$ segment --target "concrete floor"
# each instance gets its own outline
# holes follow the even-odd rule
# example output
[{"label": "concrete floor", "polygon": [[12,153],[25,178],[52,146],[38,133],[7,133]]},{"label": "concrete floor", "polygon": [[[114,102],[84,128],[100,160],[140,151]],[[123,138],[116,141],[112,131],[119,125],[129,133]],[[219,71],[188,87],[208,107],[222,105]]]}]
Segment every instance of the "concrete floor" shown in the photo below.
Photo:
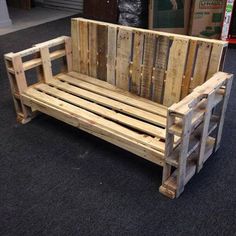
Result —
[{"label": "concrete floor", "polygon": [[40,7],[36,7],[29,10],[25,10],[14,8],[9,8],[9,14],[11,19],[13,23],[11,26],[5,27],[0,27],[0,35],[4,35],[13,32],[23,29],[42,24],[48,22],[63,18],[74,15],[76,13],[75,12],[52,9]]}]

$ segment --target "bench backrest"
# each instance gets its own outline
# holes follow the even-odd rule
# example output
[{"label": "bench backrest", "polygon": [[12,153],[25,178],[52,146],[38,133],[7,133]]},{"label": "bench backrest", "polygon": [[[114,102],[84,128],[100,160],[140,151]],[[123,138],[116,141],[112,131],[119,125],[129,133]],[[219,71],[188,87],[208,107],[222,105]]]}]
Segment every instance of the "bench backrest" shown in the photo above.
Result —
[{"label": "bench backrest", "polygon": [[196,87],[202,84],[214,74],[218,71],[222,69],[226,50],[228,45],[226,42],[167,33],[141,29],[123,26],[78,18],[72,19],[72,40],[73,62],[73,70],[106,81],[111,84],[140,96],[147,98],[165,106],[169,106],[176,102],[178,102],[192,91]]}]

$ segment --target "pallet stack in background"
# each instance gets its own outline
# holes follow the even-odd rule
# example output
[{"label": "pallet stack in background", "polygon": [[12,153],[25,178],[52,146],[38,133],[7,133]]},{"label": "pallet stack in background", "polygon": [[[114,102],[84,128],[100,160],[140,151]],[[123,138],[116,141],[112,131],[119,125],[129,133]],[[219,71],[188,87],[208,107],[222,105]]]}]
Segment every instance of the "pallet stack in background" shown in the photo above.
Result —
[{"label": "pallet stack in background", "polygon": [[189,34],[189,35],[207,38],[218,39],[220,38],[224,17],[226,2],[226,0],[161,0],[150,0],[149,7],[149,28],[152,29],[174,33]]}]

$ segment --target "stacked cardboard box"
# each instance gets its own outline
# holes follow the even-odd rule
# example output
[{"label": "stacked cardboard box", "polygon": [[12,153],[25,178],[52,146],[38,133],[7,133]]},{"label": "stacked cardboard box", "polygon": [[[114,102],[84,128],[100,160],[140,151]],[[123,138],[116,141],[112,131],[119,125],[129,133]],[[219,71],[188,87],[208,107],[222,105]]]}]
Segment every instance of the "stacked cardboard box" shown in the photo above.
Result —
[{"label": "stacked cardboard box", "polygon": [[189,34],[195,36],[210,38],[219,39],[221,34],[223,20],[224,18],[224,14],[225,10],[226,0],[194,0],[193,3],[192,7],[192,11],[190,23]]},{"label": "stacked cardboard box", "polygon": [[189,16],[191,5],[191,0],[150,0],[149,5],[149,29],[156,29],[154,30],[169,32],[183,34],[187,34],[188,30],[189,20]]}]

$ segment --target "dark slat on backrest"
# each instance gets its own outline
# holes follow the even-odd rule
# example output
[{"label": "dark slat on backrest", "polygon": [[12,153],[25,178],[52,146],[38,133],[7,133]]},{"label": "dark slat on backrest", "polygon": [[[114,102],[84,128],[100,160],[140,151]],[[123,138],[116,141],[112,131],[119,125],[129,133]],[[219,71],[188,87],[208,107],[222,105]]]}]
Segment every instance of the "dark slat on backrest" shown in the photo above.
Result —
[{"label": "dark slat on backrest", "polygon": [[72,20],[72,27],[73,70],[105,81],[111,84],[140,96],[147,98],[161,104],[169,106],[185,97],[196,87],[202,84],[214,74],[221,69],[224,58],[225,50],[227,43],[216,40],[212,40],[172,34],[129,27],[78,18]]},{"label": "dark slat on backrest", "polygon": [[128,91],[130,90],[129,86],[130,74],[130,67],[132,48],[132,31],[126,29],[120,28],[118,33],[117,44],[117,57],[116,76],[116,86],[120,88]]}]

